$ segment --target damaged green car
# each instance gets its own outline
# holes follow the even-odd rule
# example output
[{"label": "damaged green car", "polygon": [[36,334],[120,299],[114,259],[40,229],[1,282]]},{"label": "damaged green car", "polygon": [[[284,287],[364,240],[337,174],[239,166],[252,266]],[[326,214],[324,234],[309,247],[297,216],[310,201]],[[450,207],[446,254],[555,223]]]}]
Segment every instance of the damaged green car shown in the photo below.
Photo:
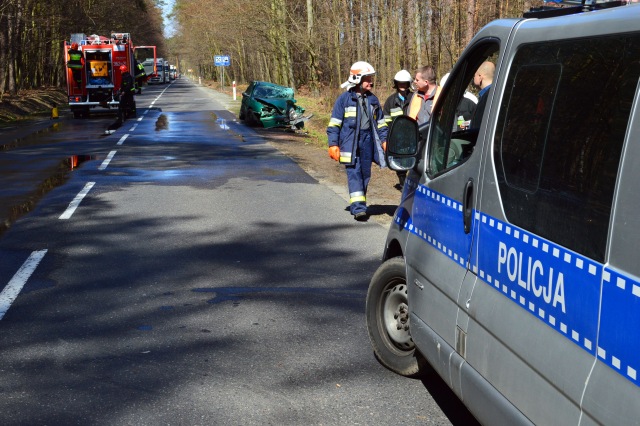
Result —
[{"label": "damaged green car", "polygon": [[250,125],[261,125],[265,128],[280,127],[289,127],[293,130],[303,129],[305,121],[312,116],[304,116],[304,108],[297,106],[294,97],[294,90],[290,88],[267,82],[259,81],[252,81],[244,93],[241,93],[243,97],[240,110],[239,118]]}]

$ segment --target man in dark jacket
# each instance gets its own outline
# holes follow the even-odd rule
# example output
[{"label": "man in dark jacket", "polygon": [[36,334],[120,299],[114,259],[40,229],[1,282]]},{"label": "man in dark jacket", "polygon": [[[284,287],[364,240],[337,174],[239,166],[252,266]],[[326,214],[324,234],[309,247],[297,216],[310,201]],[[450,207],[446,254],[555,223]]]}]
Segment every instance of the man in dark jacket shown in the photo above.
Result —
[{"label": "man in dark jacket", "polygon": [[121,85],[119,91],[120,98],[119,105],[119,114],[122,121],[129,116],[136,117],[136,107],[134,98],[135,88],[135,82],[133,76],[129,73],[126,65],[121,65],[119,69],[121,73]]},{"label": "man in dark jacket", "polygon": [[374,69],[369,63],[360,61],[352,65],[349,78],[341,87],[349,89],[339,96],[334,105],[327,131],[330,157],[344,165],[346,170],[350,200],[350,212],[358,222],[368,220],[366,198],[366,193],[371,174],[371,168],[373,161],[385,168],[384,150],[387,136],[387,126],[382,108],[376,96],[372,94]]},{"label": "man in dark jacket", "polygon": [[144,67],[144,65],[136,60],[134,60],[135,77],[136,89],[136,94],[142,94],[142,88],[143,84],[146,79],[146,73]]},{"label": "man in dark jacket", "polygon": [[71,69],[74,82],[75,82],[78,87],[81,87],[82,83],[82,71],[84,60],[82,53],[78,48],[78,43],[73,42],[70,48],[67,53],[68,53],[67,68]]},{"label": "man in dark jacket", "polygon": [[[411,89],[411,83],[413,79],[408,70],[401,70],[394,75],[393,86],[396,92],[390,95],[385,102],[383,109],[387,125],[390,126],[395,117],[409,114],[409,108],[413,92]],[[401,190],[404,184],[407,173],[406,171],[396,171],[399,182],[395,187]]]}]

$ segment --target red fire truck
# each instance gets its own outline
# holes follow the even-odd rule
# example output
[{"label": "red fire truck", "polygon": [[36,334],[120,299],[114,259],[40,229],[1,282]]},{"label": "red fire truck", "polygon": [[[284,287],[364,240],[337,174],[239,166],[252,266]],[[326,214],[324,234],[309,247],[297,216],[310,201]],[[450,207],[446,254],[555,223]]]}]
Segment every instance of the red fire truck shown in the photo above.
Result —
[{"label": "red fire truck", "polygon": [[[134,48],[129,33],[112,33],[110,38],[98,35],[72,34],[70,42],[65,41],[64,45],[65,53],[65,64],[67,71],[67,86],[70,108],[76,118],[88,117],[90,109],[98,107],[117,110],[119,104],[118,93],[121,82],[121,73],[119,69],[120,65],[126,65],[130,73],[134,74]],[[70,61],[69,48],[76,43],[82,56],[82,62],[81,67],[75,68],[76,78],[74,78],[74,68],[68,66]]]}]

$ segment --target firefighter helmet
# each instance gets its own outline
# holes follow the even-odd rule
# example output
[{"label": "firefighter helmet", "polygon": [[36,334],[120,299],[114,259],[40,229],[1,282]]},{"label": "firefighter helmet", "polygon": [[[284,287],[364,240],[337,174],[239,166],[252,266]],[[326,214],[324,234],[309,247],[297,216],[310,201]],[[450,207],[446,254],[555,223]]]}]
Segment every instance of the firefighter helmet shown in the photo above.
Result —
[{"label": "firefighter helmet", "polygon": [[71,45],[71,49],[76,50],[78,49],[78,44],[77,42],[73,42]]},{"label": "firefighter helmet", "polygon": [[398,88],[398,83],[407,83],[411,84],[413,80],[410,73],[406,70],[402,70],[397,72],[394,77],[393,82],[394,80],[394,88]]},{"label": "firefighter helmet", "polygon": [[350,74],[348,78],[348,82],[355,85],[360,84],[362,76],[373,75],[376,73],[372,65],[366,62],[362,61],[358,61],[353,64],[350,69]]},{"label": "firefighter helmet", "polygon": [[126,65],[121,65],[119,68],[122,74],[123,73],[128,71],[128,70]]}]

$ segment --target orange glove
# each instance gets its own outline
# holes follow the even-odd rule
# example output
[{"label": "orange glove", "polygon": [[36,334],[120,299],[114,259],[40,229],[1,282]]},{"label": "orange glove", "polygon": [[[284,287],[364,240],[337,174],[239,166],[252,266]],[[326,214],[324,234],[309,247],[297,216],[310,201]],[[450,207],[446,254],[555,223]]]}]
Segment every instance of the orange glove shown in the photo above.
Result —
[{"label": "orange glove", "polygon": [[386,152],[387,143],[388,142],[384,141],[381,143],[383,151]]},{"label": "orange glove", "polygon": [[330,158],[331,158],[336,161],[339,161],[340,155],[340,150],[339,146],[330,146],[328,150]]}]

